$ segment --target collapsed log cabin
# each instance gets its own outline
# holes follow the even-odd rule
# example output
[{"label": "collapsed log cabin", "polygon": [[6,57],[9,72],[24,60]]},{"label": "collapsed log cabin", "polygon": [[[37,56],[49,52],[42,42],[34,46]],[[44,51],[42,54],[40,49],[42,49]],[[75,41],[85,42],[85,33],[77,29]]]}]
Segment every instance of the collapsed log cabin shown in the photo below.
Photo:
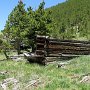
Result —
[{"label": "collapsed log cabin", "polygon": [[[37,36],[36,39],[36,48],[35,52],[33,56],[31,54],[28,59],[30,61],[36,62],[40,62],[44,64],[49,61],[46,60],[47,57],[56,57],[67,58],[71,58],[83,55],[90,55],[90,41],[84,41],[70,40],[63,40],[55,39],[51,39],[46,36]],[[34,57],[34,61],[33,59]]]}]

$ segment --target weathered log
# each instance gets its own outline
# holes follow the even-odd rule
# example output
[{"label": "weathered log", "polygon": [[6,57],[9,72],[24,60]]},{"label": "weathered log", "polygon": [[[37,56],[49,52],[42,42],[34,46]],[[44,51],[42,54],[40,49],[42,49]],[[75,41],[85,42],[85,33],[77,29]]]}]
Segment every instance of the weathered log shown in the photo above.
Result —
[{"label": "weathered log", "polygon": [[71,50],[76,51],[90,51],[90,49],[88,48],[82,48],[76,47],[78,48],[72,47],[66,47],[68,48],[64,47],[61,47],[57,48],[59,47],[54,48],[56,47],[50,48],[52,47],[46,49],[49,51],[56,51],[65,50],[69,50],[73,51]]},{"label": "weathered log", "polygon": [[44,64],[44,66],[46,62],[45,61],[45,57],[42,55],[31,54],[33,53],[29,54],[24,54],[25,57],[29,62],[33,63],[37,63]]},{"label": "weathered log", "polygon": [[89,55],[90,53],[90,41],[84,41],[70,40],[66,40],[52,39],[48,38],[45,36],[41,37],[43,36],[40,36],[36,37],[36,49],[35,54],[37,55],[31,56],[29,57],[29,61],[33,61],[42,63],[49,62],[44,58],[49,57],[59,57],[63,59],[63,58],[68,59],[72,59],[70,58],[77,57],[83,55]]},{"label": "weathered log", "polygon": [[65,50],[62,50],[58,51],[48,51],[48,55],[53,53],[54,54],[62,53],[63,54],[69,54],[82,55],[89,55],[90,53],[90,51],[77,51]]},{"label": "weathered log", "polygon": [[74,46],[78,47],[76,46],[81,47],[90,47],[90,43],[86,44],[82,43],[78,43],[70,42],[61,42],[53,41],[49,41],[49,44],[54,45],[59,45],[70,46]]},{"label": "weathered log", "polygon": [[50,41],[63,42],[68,42],[77,43],[90,44],[90,41],[85,41],[73,40],[66,40],[54,39],[48,39],[46,40]]}]

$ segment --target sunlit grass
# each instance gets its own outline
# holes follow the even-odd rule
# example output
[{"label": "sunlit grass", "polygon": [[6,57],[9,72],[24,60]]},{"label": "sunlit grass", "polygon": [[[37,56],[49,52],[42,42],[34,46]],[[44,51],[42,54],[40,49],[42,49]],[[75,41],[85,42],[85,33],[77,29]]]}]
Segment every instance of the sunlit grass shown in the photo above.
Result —
[{"label": "sunlit grass", "polygon": [[4,54],[2,53],[0,53],[0,60],[6,59]]},{"label": "sunlit grass", "polygon": [[[34,90],[90,90],[90,85],[86,83],[80,83],[80,81],[82,78],[82,76],[88,73],[90,73],[90,56],[84,56],[82,57],[76,58],[70,61],[68,65],[66,65],[66,69],[62,68],[58,68],[56,63],[54,64],[50,64],[45,66],[41,66],[37,64],[31,64],[24,62],[7,61],[0,62],[0,71],[7,71],[8,73],[4,75],[0,75],[0,81],[3,81],[4,79],[13,77],[17,79],[20,83],[21,87],[21,90],[25,90],[25,88],[23,88],[27,85],[28,81],[35,79],[40,78],[41,82],[40,85],[34,88],[31,89]],[[74,75],[76,75],[79,77],[72,78]]]}]

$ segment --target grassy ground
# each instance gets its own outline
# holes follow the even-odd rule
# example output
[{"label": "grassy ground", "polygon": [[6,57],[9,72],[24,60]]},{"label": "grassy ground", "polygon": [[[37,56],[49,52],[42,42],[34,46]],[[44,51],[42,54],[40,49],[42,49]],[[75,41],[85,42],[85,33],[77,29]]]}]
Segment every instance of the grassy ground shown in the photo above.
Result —
[{"label": "grassy ground", "polygon": [[[19,90],[90,90],[90,85],[86,83],[80,83],[80,81],[84,75],[87,75],[85,74],[90,73],[90,56],[85,56],[77,58],[76,58],[68,62],[70,63],[66,65],[65,68],[59,68],[57,67],[57,63],[46,65],[48,66],[41,66],[37,64],[29,64],[25,62],[6,61],[1,61],[0,64],[0,72],[3,71],[7,71],[7,73],[3,75],[1,73],[0,76],[0,81],[1,83],[4,79],[8,78],[12,78],[13,77],[19,81],[20,88],[22,88]],[[36,79],[36,83],[32,84],[34,85],[29,85],[33,80],[35,81]]]},{"label": "grassy ground", "polygon": [[[0,52],[0,60],[5,60],[6,58],[3,52]],[[7,52],[7,55],[10,56],[17,55],[17,52],[10,51],[12,52]]]},{"label": "grassy ground", "polygon": [[6,59],[4,54],[2,53],[0,53],[0,60]]}]

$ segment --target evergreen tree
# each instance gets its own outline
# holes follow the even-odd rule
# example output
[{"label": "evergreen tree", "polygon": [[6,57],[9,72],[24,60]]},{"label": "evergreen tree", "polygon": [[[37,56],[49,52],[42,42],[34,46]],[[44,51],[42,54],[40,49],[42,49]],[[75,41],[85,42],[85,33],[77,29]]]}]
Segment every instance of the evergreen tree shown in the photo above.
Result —
[{"label": "evergreen tree", "polygon": [[52,21],[50,17],[50,12],[45,11],[44,7],[45,3],[44,0],[41,4],[40,2],[39,8],[35,11],[35,19],[37,23],[37,28],[36,33],[40,35],[48,35],[49,34],[49,30],[48,25],[49,25],[53,22]]},{"label": "evergreen tree", "polygon": [[28,18],[28,25],[27,29],[28,27],[27,31],[27,35],[26,35],[28,39],[29,43],[30,42],[34,52],[35,44],[35,39],[36,35],[50,35],[50,31],[51,31],[53,26],[52,23],[51,13],[49,10],[49,12],[44,9],[45,2],[43,2],[41,3],[40,4],[37,10],[35,11],[33,11],[31,7],[29,7],[27,12]]},{"label": "evergreen tree", "polygon": [[13,10],[10,14],[8,18],[8,21],[6,23],[4,32],[7,32],[10,36],[10,38],[15,40],[16,44],[15,43],[16,47],[16,48],[18,52],[19,55],[20,53],[20,48],[21,40],[23,40],[23,37],[25,33],[24,32],[27,26],[27,16],[26,18],[27,15],[25,10],[24,7],[25,6],[21,0],[19,3],[18,1],[18,4]]},{"label": "evergreen tree", "polygon": [[1,31],[0,34],[0,52],[3,52],[7,60],[8,58],[9,60],[9,56],[7,54],[7,48],[8,50],[10,48],[10,44],[8,43],[7,38],[5,38],[3,33]]}]

